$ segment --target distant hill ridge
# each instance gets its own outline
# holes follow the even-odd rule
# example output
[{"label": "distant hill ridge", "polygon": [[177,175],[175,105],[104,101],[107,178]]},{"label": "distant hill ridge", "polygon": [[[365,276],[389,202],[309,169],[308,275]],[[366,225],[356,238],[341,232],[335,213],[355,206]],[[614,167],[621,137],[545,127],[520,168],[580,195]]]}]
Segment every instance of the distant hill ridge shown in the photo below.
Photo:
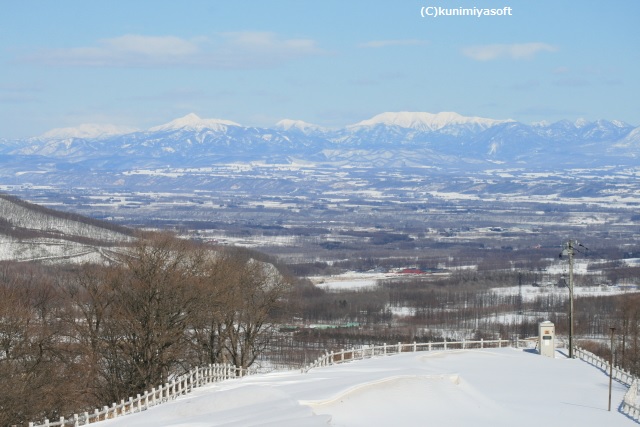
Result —
[{"label": "distant hill ridge", "polygon": [[95,261],[103,258],[105,249],[119,246],[133,238],[134,231],[125,227],[71,213],[58,211],[31,203],[10,195],[0,194],[0,260],[15,260],[19,261],[69,259],[77,258],[78,261]]},{"label": "distant hill ridge", "polygon": [[[32,216],[28,216],[20,218],[17,214],[18,212],[22,213],[29,211],[39,214],[43,217],[47,217],[56,218],[64,221],[68,221],[86,225],[101,229],[105,229],[117,234],[130,236],[134,233],[132,229],[105,221],[103,221],[69,212],[60,211],[26,201],[15,196],[0,193],[0,204],[3,208],[2,213],[4,221],[13,222],[20,221],[21,223],[30,224],[32,220],[37,220]],[[9,205],[14,205],[23,209],[22,211],[7,209]],[[37,228],[32,226],[27,228],[35,229]]]}]

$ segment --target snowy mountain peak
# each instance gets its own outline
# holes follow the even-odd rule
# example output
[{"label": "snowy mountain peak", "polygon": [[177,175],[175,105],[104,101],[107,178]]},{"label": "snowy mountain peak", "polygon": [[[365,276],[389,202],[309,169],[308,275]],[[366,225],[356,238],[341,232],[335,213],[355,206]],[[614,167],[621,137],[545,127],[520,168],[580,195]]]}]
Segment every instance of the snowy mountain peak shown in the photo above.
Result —
[{"label": "snowy mountain peak", "polygon": [[442,112],[434,114],[423,112],[386,112],[375,116],[371,119],[365,120],[348,127],[351,128],[368,127],[381,124],[424,131],[435,131],[451,125],[473,125],[483,128],[487,128],[502,123],[511,122],[514,120],[498,120],[476,117],[466,117],[454,112]]},{"label": "snowy mountain peak", "polygon": [[585,126],[589,123],[588,122],[587,120],[583,118],[578,118],[574,123],[574,124],[576,128],[580,128]]},{"label": "snowy mountain peak", "polygon": [[322,132],[327,130],[320,126],[299,120],[283,119],[275,124],[275,129],[287,131],[293,130],[297,130],[302,132],[306,134],[312,132]]},{"label": "snowy mountain peak", "polygon": [[92,138],[101,138],[135,132],[138,130],[134,128],[110,125],[90,124],[83,124],[76,127],[58,128],[53,129],[41,135],[36,139],[44,139],[57,140],[75,138],[81,138],[85,139]]},{"label": "snowy mountain peak", "polygon": [[200,131],[205,129],[218,130],[225,130],[229,126],[242,126],[237,123],[231,121],[218,119],[203,119],[193,113],[191,113],[183,117],[174,120],[168,123],[148,129],[149,132],[181,130],[185,130]]},{"label": "snowy mountain peak", "polygon": [[551,122],[550,122],[546,120],[541,120],[543,121],[539,121],[531,123],[531,126],[536,127],[547,127],[551,125]]}]

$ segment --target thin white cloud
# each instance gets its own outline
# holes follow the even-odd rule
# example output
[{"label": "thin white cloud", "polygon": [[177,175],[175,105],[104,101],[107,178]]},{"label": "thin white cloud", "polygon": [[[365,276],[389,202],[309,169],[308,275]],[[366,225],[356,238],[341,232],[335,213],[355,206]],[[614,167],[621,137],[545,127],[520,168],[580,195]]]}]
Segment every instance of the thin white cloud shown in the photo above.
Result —
[{"label": "thin white cloud", "polygon": [[214,37],[200,37],[189,39],[172,36],[148,36],[131,34],[97,41],[93,46],[45,50],[24,56],[20,59],[25,62],[54,66],[89,67],[183,67],[222,68],[224,69],[273,66],[281,62],[306,56],[324,54],[323,50],[318,48],[315,41],[308,39],[283,39],[274,33],[266,32],[234,32],[220,34]]},{"label": "thin white cloud", "polygon": [[270,32],[247,32],[229,32],[221,34],[222,40],[216,41],[215,45],[208,55],[216,55],[203,58],[206,63],[232,67],[272,66],[281,62],[303,57],[327,54],[327,52],[317,46],[316,41],[309,39],[281,39],[277,34]]},{"label": "thin white cloud", "polygon": [[359,44],[358,47],[367,48],[382,48],[392,46],[411,46],[426,45],[430,43],[424,40],[414,39],[401,39],[399,40],[381,40],[371,41]]},{"label": "thin white cloud", "polygon": [[99,40],[94,46],[44,50],[23,57],[23,61],[56,66],[111,67],[139,67],[169,65],[194,57],[200,50],[198,45],[191,41],[172,36],[160,36],[124,35],[119,37]]},{"label": "thin white cloud", "polygon": [[134,54],[151,57],[165,56],[170,57],[190,55],[198,52],[198,46],[193,42],[172,36],[155,37],[136,35],[125,35],[123,36],[105,40],[103,43],[108,50],[115,52],[120,52]]},{"label": "thin white cloud", "polygon": [[516,60],[531,59],[537,54],[541,52],[554,52],[559,49],[555,46],[544,43],[534,42],[536,43],[508,44],[498,44],[471,46],[462,49],[462,53],[469,58],[480,61],[488,61],[503,58],[507,58]]},{"label": "thin white cloud", "polygon": [[0,103],[15,104],[37,101],[42,90],[42,87],[32,86],[27,86],[11,84],[6,84],[4,85],[0,85]]}]

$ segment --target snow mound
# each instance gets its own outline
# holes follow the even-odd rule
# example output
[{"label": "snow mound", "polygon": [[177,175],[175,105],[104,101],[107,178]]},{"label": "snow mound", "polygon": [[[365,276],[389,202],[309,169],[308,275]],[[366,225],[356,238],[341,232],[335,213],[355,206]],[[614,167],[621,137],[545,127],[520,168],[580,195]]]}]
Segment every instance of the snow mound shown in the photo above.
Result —
[{"label": "snow mound", "polygon": [[[426,425],[456,425],[475,426],[481,420],[490,421],[486,413],[492,413],[491,418],[496,421],[505,415],[506,410],[476,389],[462,381],[458,375],[439,375],[435,376],[411,376],[390,378],[370,384],[366,384],[339,396],[327,403],[310,405],[316,414],[330,414],[333,420],[338,421],[340,425],[364,425],[361,421],[361,410],[369,406],[367,417],[377,421],[370,425],[402,425],[406,422],[410,425],[419,425],[419,420],[424,419]],[[450,422],[440,423],[426,422],[433,419],[432,415],[438,415],[438,411],[431,408],[431,404],[426,402],[446,402],[448,412],[455,408],[465,409],[456,411],[456,416],[452,414]],[[398,424],[393,421],[399,419],[404,421]]]}]

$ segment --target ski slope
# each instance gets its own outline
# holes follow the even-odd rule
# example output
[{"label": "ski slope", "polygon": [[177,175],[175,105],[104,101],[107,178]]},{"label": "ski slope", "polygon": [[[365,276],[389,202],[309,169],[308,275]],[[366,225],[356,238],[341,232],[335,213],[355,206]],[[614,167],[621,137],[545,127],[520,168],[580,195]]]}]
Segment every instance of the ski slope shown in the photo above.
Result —
[{"label": "ski slope", "polygon": [[124,426],[139,427],[269,426],[290,427],[319,426],[471,426],[475,427],[496,426],[630,426],[638,424],[618,410],[626,390],[625,386],[614,381],[611,412],[607,411],[609,379],[606,373],[578,359],[569,359],[558,351],[555,358],[542,357],[531,350],[502,348],[498,349],[458,350],[405,353],[313,369],[304,374],[299,371],[286,371],[245,377],[200,388],[190,394],[142,412],[103,422],[104,427]]}]

